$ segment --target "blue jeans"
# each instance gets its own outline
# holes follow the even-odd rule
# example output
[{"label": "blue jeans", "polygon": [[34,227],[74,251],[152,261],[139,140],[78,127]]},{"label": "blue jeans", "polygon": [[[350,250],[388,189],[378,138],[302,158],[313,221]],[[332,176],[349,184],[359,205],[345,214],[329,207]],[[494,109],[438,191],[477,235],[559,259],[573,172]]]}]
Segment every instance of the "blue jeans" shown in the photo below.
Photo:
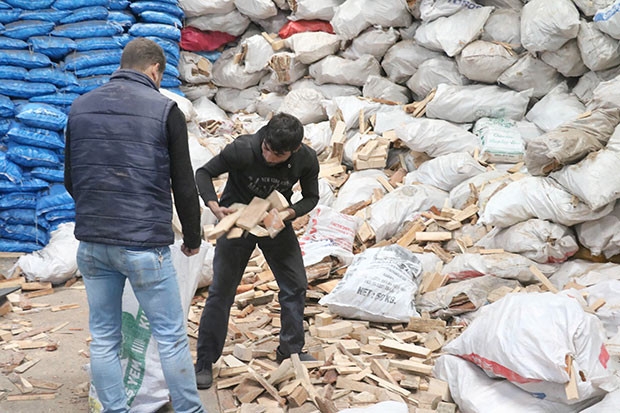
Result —
[{"label": "blue jeans", "polygon": [[86,242],[80,242],[77,255],[78,267],[83,276],[89,305],[89,323],[92,340],[90,347],[92,380],[105,413],[128,412],[127,397],[123,380],[120,357],[122,338],[121,330],[122,320],[122,296],[126,278],[130,282],[136,297],[149,322],[152,335],[157,343],[164,376],[169,389],[173,407],[176,412],[205,412],[196,389],[195,377],[185,325],[178,284],[169,248],[136,248]]}]

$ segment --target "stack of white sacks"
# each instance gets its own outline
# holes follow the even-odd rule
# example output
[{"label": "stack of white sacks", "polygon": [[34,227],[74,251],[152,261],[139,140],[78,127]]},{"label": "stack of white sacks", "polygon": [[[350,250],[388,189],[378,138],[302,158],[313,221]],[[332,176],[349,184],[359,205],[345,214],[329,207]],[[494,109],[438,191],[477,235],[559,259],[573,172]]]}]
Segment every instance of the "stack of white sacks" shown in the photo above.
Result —
[{"label": "stack of white sacks", "polygon": [[[240,37],[205,72],[205,60],[195,53],[181,51],[181,88],[192,101],[187,110],[193,135],[204,143],[193,155],[195,168],[224,141],[212,141],[219,131],[206,131],[195,125],[221,124],[220,135],[233,132],[233,119],[251,133],[264,124],[269,113],[291,112],[305,124],[306,138],[321,158],[327,157],[332,132],[328,119],[337,115],[346,123],[345,165],[351,166],[354,150],[389,130],[394,130],[406,149],[391,149],[387,164],[392,164],[403,154],[409,172],[403,185],[369,207],[365,218],[380,240],[394,236],[408,222],[431,206],[464,208],[473,187],[477,188],[480,220],[459,230],[483,248],[503,248],[507,252],[495,255],[461,254],[442,268],[452,284],[414,298],[417,310],[472,323],[469,331],[445,349],[453,355],[439,358],[435,374],[448,382],[461,411],[613,412],[617,356],[620,352],[618,297],[620,266],[569,259],[581,245],[606,258],[620,253],[620,209],[614,207],[620,197],[620,180],[614,171],[620,160],[620,0],[181,0],[187,25],[205,31],[219,31]],[[538,282],[528,269],[535,264],[560,290],[572,280],[586,288],[549,297],[541,294],[513,294],[480,311],[463,315],[464,311],[448,308],[453,297],[464,292],[477,309],[488,303],[487,296],[495,287],[513,287]],[[354,172],[337,191],[322,179],[320,204],[338,211],[382,189],[376,178],[385,175],[381,169]],[[295,21],[302,32],[287,36],[278,50],[260,33],[277,33]],[[434,97],[428,102],[424,116],[415,119],[402,105],[423,99],[435,88]],[[577,386],[579,397],[567,399],[563,385],[569,381],[571,366],[582,376]],[[433,271],[439,259],[431,253],[417,254],[425,271]],[[359,114],[373,120],[372,132],[359,131]],[[582,309],[603,298],[607,303],[593,315]],[[410,151],[426,154],[430,159],[421,163]],[[491,344],[513,340],[513,345],[496,348]],[[456,242],[447,243],[446,248],[459,252]],[[323,27],[322,31],[302,31],[310,27]]]}]

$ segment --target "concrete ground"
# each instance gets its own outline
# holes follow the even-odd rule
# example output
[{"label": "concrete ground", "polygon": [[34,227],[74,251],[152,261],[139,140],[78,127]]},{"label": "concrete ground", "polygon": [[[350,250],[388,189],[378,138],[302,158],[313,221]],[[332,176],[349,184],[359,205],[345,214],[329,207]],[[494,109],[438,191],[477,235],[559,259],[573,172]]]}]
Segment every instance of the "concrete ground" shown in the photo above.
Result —
[{"label": "concrete ground", "polygon": [[[53,351],[43,349],[21,350],[25,357],[24,361],[40,359],[37,363],[21,375],[34,383],[38,381],[52,382],[61,386],[56,390],[47,390],[35,387],[30,394],[54,392],[54,399],[9,401],[6,396],[22,394],[9,379],[5,371],[0,374],[0,413],[59,413],[88,412],[88,393],[89,377],[87,369],[89,349],[88,310],[86,295],[82,282],[79,281],[71,287],[56,287],[53,294],[30,299],[32,304],[49,304],[49,306],[20,313],[12,312],[0,318],[0,326],[10,324],[15,328],[26,325],[32,329],[61,326],[64,322],[69,323],[54,333],[47,333],[49,340],[57,343],[57,349]],[[199,392],[208,413],[219,413],[219,406],[216,391],[212,389]],[[0,369],[16,355],[15,350],[3,350],[4,344],[0,344]],[[0,274],[7,276],[16,259],[0,258]],[[54,312],[49,308],[67,304],[78,304],[78,308]],[[156,413],[174,412],[169,403]],[[190,338],[190,345],[195,349],[195,340]]]}]

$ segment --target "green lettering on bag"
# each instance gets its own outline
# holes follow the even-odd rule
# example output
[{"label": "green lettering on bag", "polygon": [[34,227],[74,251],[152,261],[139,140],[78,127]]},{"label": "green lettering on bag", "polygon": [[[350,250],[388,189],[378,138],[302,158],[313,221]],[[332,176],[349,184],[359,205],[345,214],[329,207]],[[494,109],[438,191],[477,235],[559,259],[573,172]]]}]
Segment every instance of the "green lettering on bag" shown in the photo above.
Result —
[{"label": "green lettering on bag", "polygon": [[139,308],[135,318],[132,314],[125,312],[122,313],[122,328],[123,338],[121,350],[121,361],[127,359],[127,365],[125,369],[124,382],[128,400],[128,405],[131,406],[135,397],[141,388],[145,373],[146,367],[145,363],[147,350],[151,335],[150,325],[141,307]]}]

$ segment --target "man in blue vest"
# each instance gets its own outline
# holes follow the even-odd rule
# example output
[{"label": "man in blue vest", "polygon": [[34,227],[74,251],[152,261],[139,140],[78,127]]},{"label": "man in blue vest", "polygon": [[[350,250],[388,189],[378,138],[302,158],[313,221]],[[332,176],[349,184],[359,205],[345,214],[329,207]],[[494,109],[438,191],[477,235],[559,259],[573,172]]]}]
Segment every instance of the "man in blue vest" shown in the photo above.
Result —
[{"label": "man in blue vest", "polygon": [[125,281],[128,280],[149,322],[152,335],[157,342],[163,373],[170,392],[173,407],[176,412],[204,412],[197,390],[178,285],[168,246],[173,243],[171,189],[175,197],[175,204],[182,226],[184,236],[183,253],[188,256],[196,254],[200,247],[200,214],[198,197],[189,156],[187,132],[184,115],[174,102],[160,93],[159,88],[166,62],[162,49],[152,40],[139,38],[127,43],[122,55],[120,69],[115,72],[108,83],[76,99],[71,107],[66,133],[65,186],[75,200],[76,208],[75,236],[80,242],[78,253],[78,267],[83,276],[89,305],[89,323],[92,340],[90,347],[92,380],[105,412],[129,412],[120,359],[122,312],[121,304]]}]

